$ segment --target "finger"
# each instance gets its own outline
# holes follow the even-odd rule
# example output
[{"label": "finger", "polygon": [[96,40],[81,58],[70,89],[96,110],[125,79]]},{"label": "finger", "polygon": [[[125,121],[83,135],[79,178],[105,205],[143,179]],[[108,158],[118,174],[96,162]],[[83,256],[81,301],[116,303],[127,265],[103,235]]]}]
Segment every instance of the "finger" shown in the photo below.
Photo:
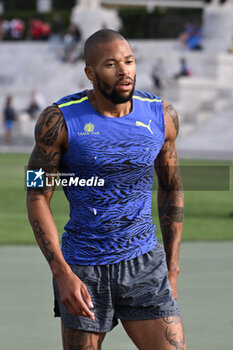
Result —
[{"label": "finger", "polygon": [[177,290],[176,286],[171,286],[172,288],[172,292],[175,299],[177,299]]},{"label": "finger", "polygon": [[89,317],[86,313],[85,311],[81,311],[81,315],[85,317]]},{"label": "finger", "polygon": [[168,280],[170,281],[169,282],[171,287],[172,293],[175,299],[177,299],[177,289],[176,280],[175,282],[172,278]]},{"label": "finger", "polygon": [[81,311],[85,313],[86,317],[88,317],[93,320],[95,320],[95,317],[93,312],[89,310],[87,306],[83,300],[79,301],[80,303],[80,307]]},{"label": "finger", "polygon": [[[80,301],[79,303],[77,303],[77,299],[74,299],[70,301],[67,300],[67,301],[63,303],[65,306],[67,310],[70,314],[75,315],[87,317],[91,317],[93,315],[89,315],[89,309],[86,310],[88,310],[88,314],[85,310],[82,309],[83,305],[80,305]],[[91,319],[93,319],[92,317]]]},{"label": "finger", "polygon": [[84,284],[81,290],[81,293],[83,298],[85,302],[88,306],[89,308],[93,308],[94,307],[92,302],[91,297],[85,285]]}]

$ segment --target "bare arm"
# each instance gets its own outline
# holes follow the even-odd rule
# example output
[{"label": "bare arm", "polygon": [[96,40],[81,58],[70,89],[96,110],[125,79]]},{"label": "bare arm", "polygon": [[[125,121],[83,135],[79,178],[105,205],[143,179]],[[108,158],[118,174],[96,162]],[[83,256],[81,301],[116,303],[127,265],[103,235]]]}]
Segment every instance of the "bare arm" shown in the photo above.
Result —
[{"label": "bare arm", "polygon": [[158,178],[159,185],[158,192],[158,206],[160,223],[166,255],[168,270],[168,277],[173,291],[173,295],[177,298],[177,280],[179,272],[179,255],[182,233],[183,212],[184,204],[184,197],[182,183],[179,168],[177,153],[175,143],[179,128],[178,116],[174,108],[166,102],[163,102],[165,125],[165,142],[155,162],[155,168]]},{"label": "bare arm", "polygon": [[[60,249],[58,234],[52,215],[50,207],[50,201],[53,195],[54,188],[33,189],[28,189],[27,203],[29,219],[31,224],[37,241],[45,257],[49,263],[53,274],[56,275],[62,266],[67,269],[66,263],[63,260]],[[57,173],[62,147],[62,133],[65,127],[64,121],[59,111],[56,107],[49,107],[43,111],[37,122],[35,129],[35,133],[36,143],[29,160],[28,169],[38,169],[42,168],[45,173]]]},{"label": "bare arm", "polygon": [[[86,287],[72,272],[69,266],[64,259],[63,255],[60,248],[58,232],[53,218],[50,206],[50,202],[54,192],[54,188],[45,188],[39,189],[29,189],[27,197],[27,204],[29,220],[31,224],[38,244],[49,264],[54,277],[58,284],[62,300],[69,312],[89,317],[93,319],[94,315],[87,307],[83,300],[91,307],[91,299]],[[52,106],[45,109],[40,116],[35,127],[35,139],[36,143],[29,160],[28,169],[41,169],[47,173],[56,174],[59,164],[61,155],[65,150],[67,146],[67,132],[64,118],[60,110],[56,106]]]}]

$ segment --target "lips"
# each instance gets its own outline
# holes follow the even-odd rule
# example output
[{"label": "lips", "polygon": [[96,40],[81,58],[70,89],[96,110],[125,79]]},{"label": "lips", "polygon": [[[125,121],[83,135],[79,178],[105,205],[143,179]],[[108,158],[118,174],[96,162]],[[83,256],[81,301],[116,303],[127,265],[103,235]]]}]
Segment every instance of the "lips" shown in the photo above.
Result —
[{"label": "lips", "polygon": [[130,80],[124,80],[122,81],[117,84],[117,88],[121,88],[119,89],[126,91],[132,88],[132,81]]}]

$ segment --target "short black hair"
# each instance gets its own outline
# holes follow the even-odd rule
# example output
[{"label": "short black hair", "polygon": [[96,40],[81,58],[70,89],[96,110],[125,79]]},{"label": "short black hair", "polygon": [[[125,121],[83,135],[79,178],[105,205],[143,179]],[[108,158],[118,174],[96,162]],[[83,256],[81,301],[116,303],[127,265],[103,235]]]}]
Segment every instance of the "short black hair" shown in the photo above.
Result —
[{"label": "short black hair", "polygon": [[97,55],[97,48],[100,43],[107,43],[112,41],[116,39],[121,40],[126,40],[119,32],[109,29],[103,29],[94,33],[86,40],[84,48],[84,57],[85,63],[87,66],[93,64]]}]

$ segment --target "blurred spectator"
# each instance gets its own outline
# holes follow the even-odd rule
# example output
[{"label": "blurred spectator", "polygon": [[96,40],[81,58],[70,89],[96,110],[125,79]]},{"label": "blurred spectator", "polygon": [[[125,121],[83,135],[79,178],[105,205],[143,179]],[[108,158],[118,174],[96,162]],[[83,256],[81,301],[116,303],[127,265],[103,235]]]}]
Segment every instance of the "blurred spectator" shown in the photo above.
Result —
[{"label": "blurred spectator", "polygon": [[4,34],[4,20],[2,16],[0,16],[0,40],[3,40]]},{"label": "blurred spectator", "polygon": [[188,76],[192,75],[192,72],[190,68],[189,68],[187,64],[187,60],[185,58],[181,58],[180,61],[180,68],[179,72],[174,75],[174,78],[177,79],[181,77]]},{"label": "blurred spectator", "polygon": [[193,30],[193,26],[189,23],[186,23],[184,29],[184,31],[179,35],[179,39],[182,44],[182,45],[186,46],[187,40],[190,34]]},{"label": "blurred spectator", "polygon": [[188,49],[193,50],[202,50],[202,30],[200,26],[187,23],[185,26],[184,32],[180,34],[179,39],[181,41],[182,45],[185,45]]},{"label": "blurred spectator", "polygon": [[160,95],[163,88],[163,82],[165,74],[165,71],[163,58],[158,58],[156,63],[152,71],[152,78],[155,91],[155,94]]},{"label": "blurred spectator", "polygon": [[193,30],[190,34],[187,40],[187,47],[191,50],[202,50],[202,31],[201,27],[195,26]]},{"label": "blurred spectator", "polygon": [[54,41],[61,42],[63,37],[64,31],[64,26],[63,19],[60,13],[55,13],[52,20],[51,27],[51,32],[50,39]]},{"label": "blurred spectator", "polygon": [[81,37],[79,28],[75,25],[73,25],[73,24],[69,26],[68,31],[65,35],[63,40],[64,46],[64,51],[63,60],[66,62],[70,62],[72,63],[77,61],[81,56],[80,52],[78,52],[78,44],[80,40]]},{"label": "blurred spectator", "polygon": [[11,38],[10,23],[11,22],[5,19],[2,19],[1,24],[1,30],[2,40],[10,40]]},{"label": "blurred spectator", "polygon": [[48,39],[51,32],[51,28],[50,24],[42,21],[39,19],[35,18],[31,20],[29,26],[29,35],[32,40],[46,40]]},{"label": "blurred spectator", "polygon": [[14,125],[15,120],[17,119],[17,115],[12,105],[12,96],[7,96],[4,109],[3,112],[3,117],[5,129],[5,138],[7,142],[10,142],[12,139],[12,133]]},{"label": "blurred spectator", "polygon": [[55,13],[51,24],[51,33],[49,39],[50,43],[50,47],[56,57],[60,58],[61,55],[63,55],[63,41],[64,29],[64,25],[62,17],[59,13]]},{"label": "blurred spectator", "polygon": [[10,35],[12,39],[17,40],[21,40],[23,37],[25,30],[25,24],[21,19],[17,18],[11,20],[10,25]]},{"label": "blurred spectator", "polygon": [[27,107],[26,112],[30,115],[30,119],[37,119],[41,110],[44,108],[45,108],[46,102],[43,95],[38,91],[37,90],[33,90],[31,93],[28,109]]},{"label": "blurred spectator", "polygon": [[17,18],[10,20],[9,21],[2,18],[0,18],[0,40],[22,40],[25,32],[25,23],[21,19]]}]

